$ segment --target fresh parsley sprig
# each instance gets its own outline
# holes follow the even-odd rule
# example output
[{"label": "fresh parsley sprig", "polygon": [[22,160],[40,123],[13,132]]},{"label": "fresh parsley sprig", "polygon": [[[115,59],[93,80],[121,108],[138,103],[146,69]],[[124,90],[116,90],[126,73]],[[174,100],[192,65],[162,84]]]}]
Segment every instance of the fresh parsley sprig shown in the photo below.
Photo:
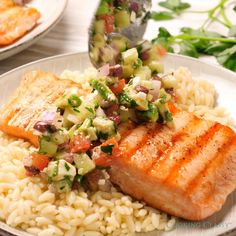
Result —
[{"label": "fresh parsley sprig", "polygon": [[[215,56],[218,62],[223,66],[231,70],[236,72],[236,25],[232,24],[228,18],[225,12],[225,4],[230,0],[220,0],[218,4],[213,8],[207,11],[199,12],[194,13],[207,13],[208,17],[207,18],[199,29],[194,29],[186,27],[183,27],[179,35],[171,35],[166,28],[162,27],[159,28],[159,32],[156,38],[151,41],[155,44],[160,44],[164,47],[170,52],[176,52],[185,55],[198,58],[200,54],[203,54]],[[176,15],[180,14],[186,11],[190,6],[188,6],[179,0],[166,0],[165,2],[161,2],[158,4],[170,10],[166,15],[162,12],[156,13],[152,13],[152,19],[159,20],[167,19],[169,13],[170,15],[169,19],[171,19]],[[215,21],[216,21],[223,25],[229,29],[227,37],[218,33],[207,30],[205,27]],[[236,11],[236,6],[233,7],[234,11]],[[174,48],[178,48],[178,50],[174,50]],[[221,17],[216,17],[220,14]]]}]

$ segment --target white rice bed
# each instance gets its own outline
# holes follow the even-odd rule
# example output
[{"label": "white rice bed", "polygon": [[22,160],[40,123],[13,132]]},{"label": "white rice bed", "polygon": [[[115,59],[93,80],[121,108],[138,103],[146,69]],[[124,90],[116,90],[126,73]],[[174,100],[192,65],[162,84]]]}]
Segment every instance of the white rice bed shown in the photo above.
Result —
[{"label": "white rice bed", "polygon": [[[25,156],[29,155],[33,150],[29,143],[22,140],[11,138],[0,132],[0,155],[1,159],[0,168],[0,220],[15,228],[20,228],[33,235],[44,236],[55,236],[59,235],[72,236],[89,236],[112,235],[122,236],[123,235],[134,235],[135,232],[149,232],[155,230],[162,230],[166,231],[170,230],[174,227],[176,219],[156,210],[146,206],[144,203],[136,201],[112,188],[111,193],[99,191],[95,193],[87,193],[82,189],[65,194],[56,195],[48,190],[47,183],[38,177],[25,177],[25,171],[21,160]],[[215,106],[216,98],[216,92],[213,85],[205,81],[193,81],[190,71],[185,68],[180,68],[173,74],[179,83],[175,91],[178,97],[178,106],[183,109],[194,113],[199,116],[204,118],[218,121],[224,124],[231,125],[232,121],[229,117],[228,113],[223,109]],[[63,74],[63,78],[69,78],[74,80],[83,84],[84,89],[89,89],[88,84],[86,82],[89,77],[96,77],[96,71],[92,70],[86,70],[85,75],[75,72],[71,72],[67,71]]]}]

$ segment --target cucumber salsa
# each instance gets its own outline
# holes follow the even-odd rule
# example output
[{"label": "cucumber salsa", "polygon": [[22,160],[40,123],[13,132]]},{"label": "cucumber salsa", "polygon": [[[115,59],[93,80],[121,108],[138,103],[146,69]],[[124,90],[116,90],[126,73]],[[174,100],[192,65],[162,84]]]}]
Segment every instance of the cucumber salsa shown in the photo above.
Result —
[{"label": "cucumber salsa", "polygon": [[147,42],[143,42],[135,48],[122,52],[122,58],[121,63],[114,66],[105,65],[99,69],[97,78],[90,79],[89,82],[94,91],[85,96],[79,96],[79,92],[77,88],[69,89],[56,101],[57,111],[49,111],[43,114],[42,119],[35,123],[34,128],[39,136],[39,150],[28,157],[24,158],[24,164],[27,175],[31,176],[39,174],[46,177],[51,189],[56,192],[66,192],[71,190],[75,186],[85,183],[89,176],[95,171],[105,168],[109,168],[112,158],[119,154],[118,143],[120,139],[118,128],[120,124],[130,121],[138,123],[147,122],[158,122],[173,128],[173,121],[172,116],[168,108],[168,102],[174,98],[173,93],[176,81],[172,75],[163,75],[163,68],[159,60],[163,54],[158,47]]},{"label": "cucumber salsa", "polygon": [[126,31],[131,25],[144,23],[148,18],[149,14],[146,10],[143,1],[137,0],[102,0],[100,4],[96,13],[95,20],[92,30],[92,35],[90,49],[90,55],[96,63],[96,64],[101,66],[107,63],[114,65],[117,63],[120,57],[120,53],[126,50],[131,47],[131,42],[123,35],[126,35]]}]

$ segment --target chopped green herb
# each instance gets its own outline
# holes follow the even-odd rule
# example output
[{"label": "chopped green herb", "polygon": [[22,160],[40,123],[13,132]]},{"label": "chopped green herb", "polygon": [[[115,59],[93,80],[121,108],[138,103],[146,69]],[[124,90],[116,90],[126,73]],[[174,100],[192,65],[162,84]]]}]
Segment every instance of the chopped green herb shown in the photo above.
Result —
[{"label": "chopped green herb", "polygon": [[80,110],[76,108],[73,108],[74,111],[78,113],[80,113]]},{"label": "chopped green herb", "polygon": [[70,167],[67,163],[66,161],[65,163],[64,166],[65,164],[65,168],[68,172],[70,169]]},{"label": "chopped green herb", "polygon": [[106,140],[108,139],[109,135],[108,133],[99,132],[98,135],[99,139]]},{"label": "chopped green herb", "polygon": [[94,114],[94,112],[93,108],[89,107],[85,107],[85,109],[89,111],[90,113]]},{"label": "chopped green herb", "polygon": [[84,178],[84,176],[78,174],[76,175],[74,180],[78,182],[78,183],[82,183],[82,182]]},{"label": "chopped green herb", "polygon": [[173,119],[172,114],[167,110],[166,112],[165,110],[165,115],[164,119],[167,121],[172,121]]},{"label": "chopped green herb", "polygon": [[77,95],[73,94],[68,98],[68,104],[72,106],[73,107],[79,107],[81,105],[82,101],[81,100]]},{"label": "chopped green herb", "polygon": [[105,146],[101,146],[101,150],[105,153],[111,155],[112,155],[112,152],[114,145],[109,145]]}]

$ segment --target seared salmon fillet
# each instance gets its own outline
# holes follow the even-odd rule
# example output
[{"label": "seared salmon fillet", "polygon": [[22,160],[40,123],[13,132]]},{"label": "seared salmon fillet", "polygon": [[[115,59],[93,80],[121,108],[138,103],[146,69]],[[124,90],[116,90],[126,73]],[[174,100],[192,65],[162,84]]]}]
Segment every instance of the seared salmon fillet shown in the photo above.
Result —
[{"label": "seared salmon fillet", "polygon": [[37,9],[30,7],[22,7],[17,5],[12,2],[14,1],[1,0],[0,3],[0,46],[4,46],[8,45],[12,43],[16,40],[20,38],[33,28],[37,23],[37,22],[41,15],[38,11]]},{"label": "seared salmon fillet", "polygon": [[220,210],[225,201],[227,196],[236,188],[236,134],[232,129],[215,122],[203,120],[188,112],[172,109],[175,127],[172,129],[164,125],[156,124],[151,124],[141,125],[127,132],[127,126],[119,146],[121,153],[118,157],[113,158],[111,167],[109,172],[113,183],[117,184],[125,193],[129,194],[139,200],[142,200],[151,206],[162,210],[176,216],[191,220],[201,220]]},{"label": "seared salmon fillet", "polygon": [[[63,94],[66,88],[78,86],[75,83],[69,80],[63,80],[58,78],[53,74],[40,71],[33,71],[26,74],[23,79],[20,85],[9,102],[0,109],[0,130],[6,133],[22,138],[26,139],[36,146],[38,145],[38,139],[34,132],[33,127],[35,123],[39,118],[43,112],[47,110],[54,105],[55,101]],[[81,89],[81,93],[83,92]]]}]

